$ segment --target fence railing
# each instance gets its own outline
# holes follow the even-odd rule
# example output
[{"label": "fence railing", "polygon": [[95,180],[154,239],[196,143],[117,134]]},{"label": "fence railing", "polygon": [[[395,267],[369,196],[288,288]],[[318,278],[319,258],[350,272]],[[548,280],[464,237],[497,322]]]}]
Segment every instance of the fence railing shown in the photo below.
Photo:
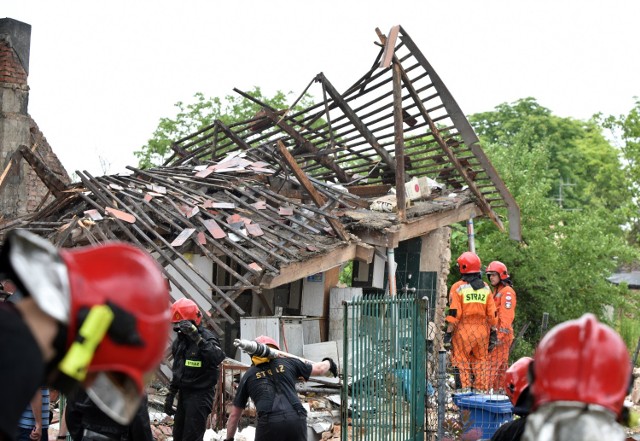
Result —
[{"label": "fence railing", "polygon": [[427,324],[426,301],[409,296],[392,298],[382,295],[359,297],[344,303],[343,371],[345,375],[345,384],[342,390],[342,441],[381,440],[425,440],[425,406],[427,381],[426,368],[426,334]]}]

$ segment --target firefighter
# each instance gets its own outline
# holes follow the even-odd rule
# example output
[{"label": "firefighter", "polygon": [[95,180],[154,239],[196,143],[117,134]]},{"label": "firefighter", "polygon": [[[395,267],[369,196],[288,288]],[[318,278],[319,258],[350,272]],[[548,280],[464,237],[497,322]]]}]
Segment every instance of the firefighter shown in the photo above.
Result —
[{"label": "firefighter", "polygon": [[[321,376],[331,372],[334,377],[338,376],[337,366],[331,358],[325,358],[320,362],[310,364],[294,358],[277,358],[271,359],[252,355],[252,365],[241,378],[229,417],[227,425],[227,441],[233,441],[243,410],[246,406],[249,398],[254,402],[258,413],[255,441],[268,441],[272,440],[287,441],[302,441],[307,439],[307,427],[306,418],[307,414],[298,397],[295,388],[295,382],[301,377],[306,381],[311,376]],[[278,344],[273,338],[266,336],[258,336],[255,341],[280,351]]]},{"label": "firefighter", "polygon": [[529,357],[522,357],[510,366],[505,373],[505,380],[504,389],[512,405],[513,413],[519,417],[500,426],[491,439],[491,441],[519,441],[522,437],[526,422],[527,417],[530,411],[531,403],[530,387],[528,375],[533,358]]},{"label": "firefighter", "polygon": [[523,441],[603,441],[621,441],[625,439],[625,431],[617,421],[623,411],[624,401],[630,387],[632,368],[628,350],[623,340],[614,330],[599,322],[593,314],[585,314],[581,318],[564,322],[550,330],[538,344],[531,371],[531,392],[534,398],[532,412],[527,419]]},{"label": "firefighter", "polygon": [[[171,310],[171,320],[173,328],[177,335],[173,342],[171,351],[173,356],[172,377],[169,389],[170,393],[165,400],[165,412],[169,415],[175,415],[173,429],[173,441],[202,441],[206,428],[207,418],[211,411],[218,377],[218,366],[225,358],[225,354],[222,349],[218,338],[214,333],[201,326],[202,316],[199,308],[195,302],[186,298],[182,298],[173,303]],[[177,410],[172,409],[175,396],[178,395]]]},{"label": "firefighter", "polygon": [[128,424],[138,410],[143,392],[145,378],[155,370],[161,361],[168,339],[169,299],[168,288],[160,268],[152,257],[140,249],[129,244],[115,242],[73,249],[58,249],[43,238],[23,230],[13,230],[8,233],[0,255],[0,280],[10,279],[16,286],[15,303],[0,303],[0,355],[0,389],[8,399],[0,400],[0,440],[12,440],[21,414],[44,379],[49,386],[69,395],[80,384],[99,408],[120,424]]},{"label": "firefighter", "polygon": [[487,390],[487,361],[488,351],[493,349],[496,339],[495,327],[497,323],[496,309],[491,290],[481,277],[481,262],[478,256],[472,252],[464,252],[457,260],[462,279],[452,285],[449,295],[450,302],[448,314],[446,318],[447,330],[444,341],[452,344],[452,358],[453,364],[459,371],[462,390],[472,388],[480,390]]},{"label": "firefighter", "polygon": [[488,362],[490,371],[488,388],[496,390],[501,389],[505,383],[505,372],[508,366],[508,362],[510,350],[514,337],[512,325],[514,319],[516,306],[516,294],[512,286],[512,282],[506,266],[502,262],[496,261],[492,261],[487,267],[485,272],[492,291],[497,313],[498,320],[497,329],[497,342],[494,349],[489,353]]}]

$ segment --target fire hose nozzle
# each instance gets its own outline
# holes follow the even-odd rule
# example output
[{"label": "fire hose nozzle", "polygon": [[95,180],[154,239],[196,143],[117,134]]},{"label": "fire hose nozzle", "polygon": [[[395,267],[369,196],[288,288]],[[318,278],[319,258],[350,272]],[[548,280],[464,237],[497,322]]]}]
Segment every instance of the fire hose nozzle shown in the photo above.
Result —
[{"label": "fire hose nozzle", "polygon": [[235,339],[234,342],[234,346],[238,347],[249,355],[263,357],[272,358],[276,358],[277,354],[270,348],[264,344],[249,340]]}]

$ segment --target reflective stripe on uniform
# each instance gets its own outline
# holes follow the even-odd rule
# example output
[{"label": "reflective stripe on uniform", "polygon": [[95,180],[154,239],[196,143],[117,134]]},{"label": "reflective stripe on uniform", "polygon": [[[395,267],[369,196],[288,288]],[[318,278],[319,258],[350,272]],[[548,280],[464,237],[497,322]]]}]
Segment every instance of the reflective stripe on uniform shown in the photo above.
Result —
[{"label": "reflective stripe on uniform", "polygon": [[185,360],[185,366],[192,367],[202,367],[202,361],[192,360]]},{"label": "reflective stripe on uniform", "polygon": [[463,303],[481,303],[485,304],[490,294],[490,290],[483,288],[475,290],[469,286],[460,290],[461,298]]}]

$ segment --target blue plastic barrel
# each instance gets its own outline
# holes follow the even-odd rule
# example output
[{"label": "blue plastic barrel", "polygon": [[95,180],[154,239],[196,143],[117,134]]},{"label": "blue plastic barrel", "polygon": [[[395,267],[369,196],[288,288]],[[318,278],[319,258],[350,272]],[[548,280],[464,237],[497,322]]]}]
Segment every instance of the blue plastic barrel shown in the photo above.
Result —
[{"label": "blue plastic barrel", "polygon": [[464,421],[464,415],[468,412],[468,419],[464,427],[465,433],[474,430],[481,436],[481,439],[490,439],[499,427],[512,419],[512,406],[507,396],[503,395],[475,394],[461,394],[453,395],[453,401],[459,407],[461,415],[461,421]]}]

